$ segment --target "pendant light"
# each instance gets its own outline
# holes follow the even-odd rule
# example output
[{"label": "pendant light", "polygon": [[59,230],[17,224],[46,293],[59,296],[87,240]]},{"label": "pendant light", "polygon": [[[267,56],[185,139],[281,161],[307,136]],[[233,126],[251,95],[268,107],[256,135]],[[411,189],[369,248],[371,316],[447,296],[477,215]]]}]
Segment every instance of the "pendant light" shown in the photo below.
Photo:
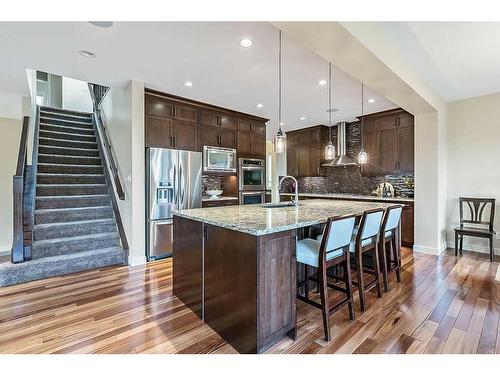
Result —
[{"label": "pendant light", "polygon": [[364,85],[362,82],[361,91],[361,150],[358,155],[358,164],[367,164],[368,160],[368,155],[363,146],[364,141],[363,137],[364,117]]},{"label": "pendant light", "polygon": [[328,103],[329,125],[329,141],[324,150],[325,154],[325,160],[333,160],[335,157],[335,147],[332,142],[332,130],[331,132],[332,126],[332,64],[330,61],[329,66],[329,74]]},{"label": "pendant light", "polygon": [[275,153],[280,154],[285,152],[286,146],[286,137],[282,130],[282,77],[282,32],[283,31],[279,30],[279,36],[278,40],[279,44],[278,53],[278,127],[279,125],[278,131],[274,139]]}]

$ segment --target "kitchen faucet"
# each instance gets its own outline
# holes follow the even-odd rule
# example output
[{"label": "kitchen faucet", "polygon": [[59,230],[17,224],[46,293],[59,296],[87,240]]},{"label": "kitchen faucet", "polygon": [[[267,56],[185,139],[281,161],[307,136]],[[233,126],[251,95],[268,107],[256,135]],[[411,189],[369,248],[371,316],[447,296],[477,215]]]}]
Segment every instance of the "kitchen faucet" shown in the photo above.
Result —
[{"label": "kitchen faucet", "polygon": [[282,183],[285,179],[289,178],[293,180],[295,184],[295,196],[293,200],[292,198],[292,203],[296,206],[298,206],[299,202],[298,195],[298,184],[296,178],[292,176],[288,175],[283,177],[279,180],[279,181],[277,189],[278,189],[278,196],[279,196]]}]

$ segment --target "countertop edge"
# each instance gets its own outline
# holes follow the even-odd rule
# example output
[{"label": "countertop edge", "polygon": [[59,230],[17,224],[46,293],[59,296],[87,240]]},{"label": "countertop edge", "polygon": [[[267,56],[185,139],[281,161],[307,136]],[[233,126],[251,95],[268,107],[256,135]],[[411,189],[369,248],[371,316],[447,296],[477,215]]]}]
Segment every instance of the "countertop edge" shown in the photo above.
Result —
[{"label": "countertop edge", "polygon": [[[298,196],[315,198],[324,199],[335,199],[350,200],[367,201],[390,202],[414,203],[414,198],[404,197],[385,197],[354,195],[331,194],[313,193],[299,193]],[[280,193],[279,196],[294,196],[294,193]]]}]

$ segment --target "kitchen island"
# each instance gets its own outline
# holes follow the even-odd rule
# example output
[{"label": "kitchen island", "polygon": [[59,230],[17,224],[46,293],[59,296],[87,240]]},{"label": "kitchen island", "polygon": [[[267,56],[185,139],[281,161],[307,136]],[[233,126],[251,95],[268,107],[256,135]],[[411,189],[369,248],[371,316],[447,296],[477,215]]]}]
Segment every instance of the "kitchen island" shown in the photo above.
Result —
[{"label": "kitchen island", "polygon": [[260,353],[287,335],[296,338],[296,264],[295,247],[298,231],[302,228],[325,223],[329,217],[351,214],[361,215],[365,210],[382,207],[386,208],[391,204],[380,202],[360,202],[312,199],[300,202],[299,206],[268,208],[257,205],[249,205],[182,210],[174,213],[174,235],[173,252],[174,262],[173,289],[175,295],[237,350],[242,353]]}]

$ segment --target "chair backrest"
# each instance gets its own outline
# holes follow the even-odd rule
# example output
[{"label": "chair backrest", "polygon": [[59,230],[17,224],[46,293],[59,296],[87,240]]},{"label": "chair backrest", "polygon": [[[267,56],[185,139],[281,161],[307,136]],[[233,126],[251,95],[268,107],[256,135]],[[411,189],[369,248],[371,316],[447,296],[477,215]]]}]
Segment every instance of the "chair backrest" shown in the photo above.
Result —
[{"label": "chair backrest", "polygon": [[[462,227],[464,223],[473,224],[483,225],[487,225],[490,231],[493,230],[495,210],[495,198],[473,198],[459,197],[460,224]],[[483,219],[485,214],[489,214],[489,217],[487,219]],[[464,211],[468,213],[467,218],[464,218]]]},{"label": "chair backrest", "polygon": [[320,259],[326,259],[327,253],[348,247],[352,237],[356,220],[356,215],[346,215],[330,218],[328,219],[327,224],[324,229],[320,249]]},{"label": "chair backrest", "polygon": [[381,228],[383,215],[384,215],[384,208],[379,208],[377,209],[368,210],[364,212],[360,221],[359,227],[356,239],[356,247],[358,248],[362,241],[371,238],[376,237],[375,242],[378,242],[378,236]]},{"label": "chair backrest", "polygon": [[394,205],[387,208],[385,212],[384,218],[382,222],[381,231],[382,236],[385,232],[394,230],[399,226],[401,218],[403,206],[401,205]]}]

